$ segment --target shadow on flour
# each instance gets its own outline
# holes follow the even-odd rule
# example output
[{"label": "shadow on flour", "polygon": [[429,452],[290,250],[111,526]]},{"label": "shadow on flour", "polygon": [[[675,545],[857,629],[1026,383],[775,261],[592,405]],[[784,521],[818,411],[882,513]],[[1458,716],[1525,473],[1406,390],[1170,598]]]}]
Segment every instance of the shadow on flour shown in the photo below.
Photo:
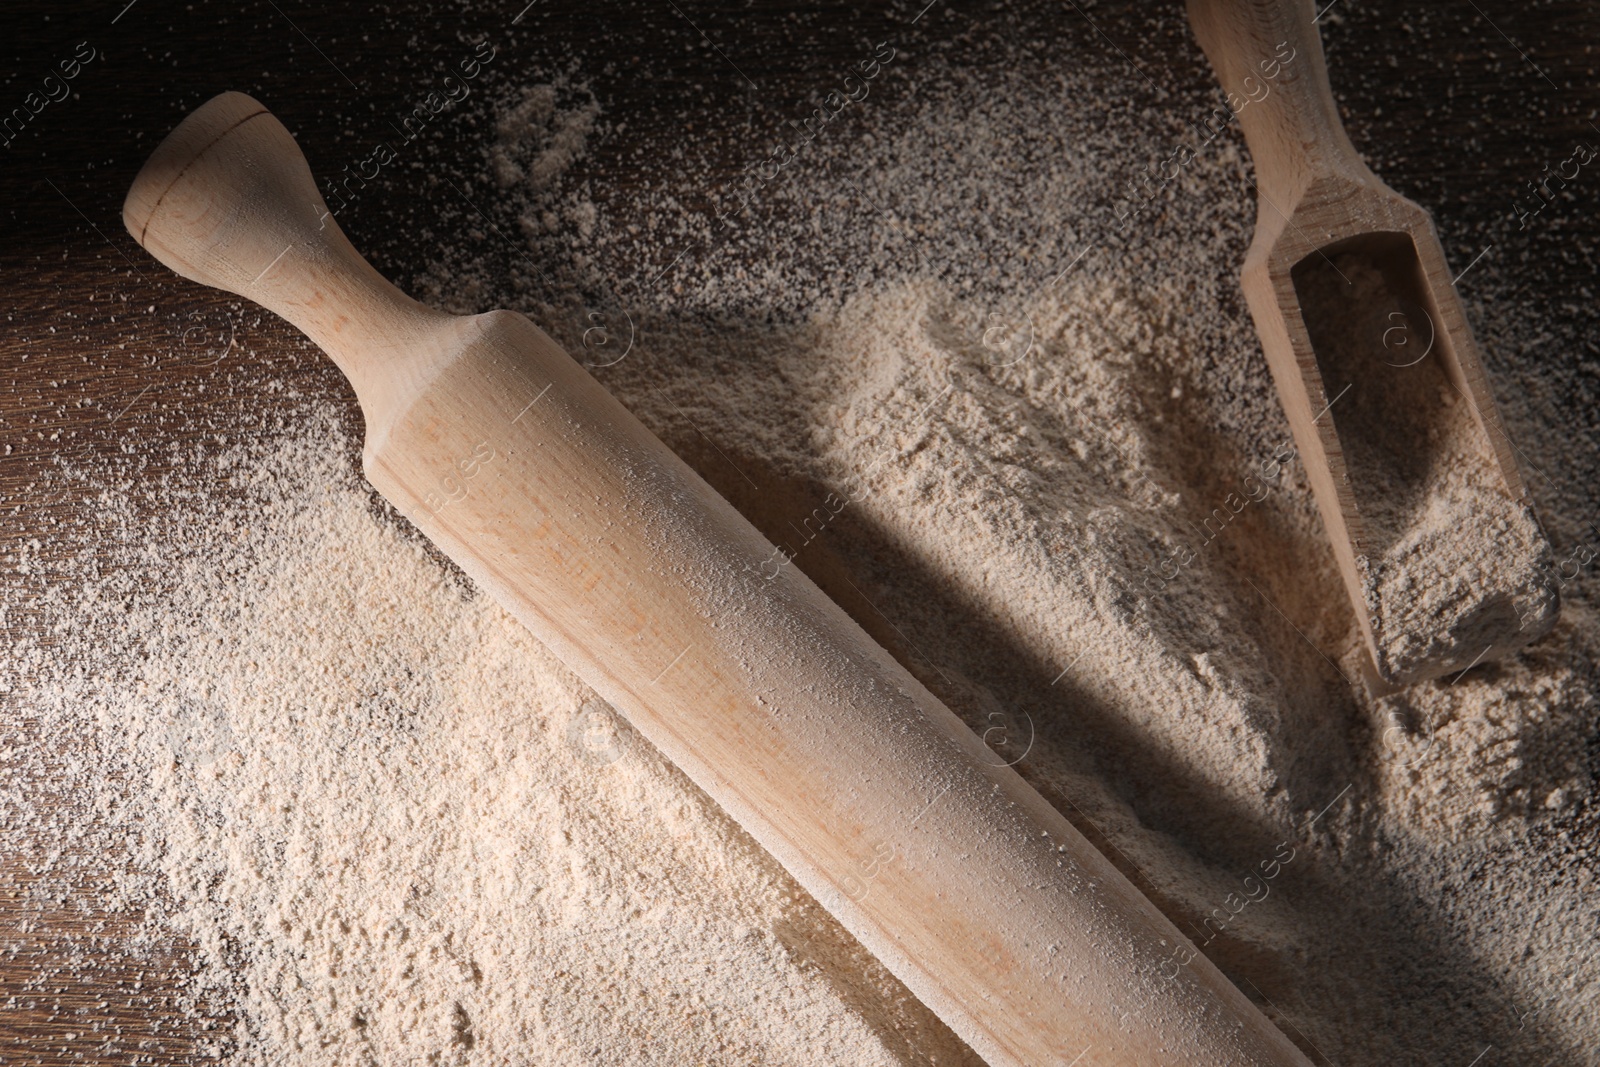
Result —
[{"label": "shadow on flour", "polygon": [[[1026,712],[1039,727],[1039,751],[1017,767],[1024,777],[1187,933],[1217,901],[1182,900],[1151,882],[1118,848],[1130,835],[1101,827],[1080,810],[1073,783],[1041,773],[1040,765],[1084,762],[1149,831],[1141,845],[1174,851],[1224,873],[1252,865],[1285,835],[1287,816],[1321,806],[1305,785],[1344,770],[1355,797],[1371,796],[1372,727],[1308,635],[1331,652],[1340,621],[1329,622],[1328,603],[1349,611],[1330,567],[1317,565],[1327,547],[1269,509],[1251,508],[1206,554],[1232,618],[1247,620],[1234,640],[1255,645],[1271,671],[1265,688],[1289,710],[1272,730],[1281,818],[1269,818],[1227,797],[1177,762],[1152,759],[1139,724],[1068,678],[1051,685],[1062,665],[1046,661],[939,573],[911,539],[846,507],[795,563],[976,732],[983,733],[988,708],[934,668],[974,682],[1007,708]],[[1495,970],[1463,944],[1439,939],[1430,904],[1362,863],[1338,866],[1298,864],[1276,884],[1294,919],[1293,942],[1286,949],[1258,943],[1247,916],[1204,951],[1301,1046],[1317,1045],[1341,1063],[1414,1057],[1408,1035],[1427,1032],[1429,1050],[1466,1064],[1481,1052],[1488,1017],[1516,1020],[1517,1006]],[[795,404],[741,420],[768,440],[747,443],[697,413],[703,407],[737,410],[738,389],[773,368],[749,357],[771,347],[770,321],[719,321],[713,342],[700,349],[673,350],[670,367],[650,366],[649,352],[596,376],[773,541],[794,541],[794,530],[835,488],[791,464],[773,464],[774,441],[806,441],[816,414],[790,384],[775,379],[761,384],[796,396]],[[929,1062],[979,1062],[969,1049],[808,897],[774,932],[797,958],[824,977],[906,1067]],[[1141,411],[1161,413],[1144,427],[1156,467],[1199,500],[1222,500],[1247,458],[1230,455],[1231,443],[1171,397],[1171,384],[1154,375],[1142,384]],[[1496,1047],[1535,1062],[1571,1062],[1577,1054],[1535,1016],[1523,1032],[1502,1036]],[[1393,992],[1389,1017],[1361,1024],[1365,1045],[1347,1049],[1335,1038],[1353,1031],[1341,1008],[1376,983]],[[1356,821],[1335,844],[1322,835],[1324,851],[1355,852],[1383,847],[1370,822]],[[1186,629],[1170,616],[1154,613],[1149,624],[1167,647],[1184,648]],[[1062,425],[1055,413],[1034,411],[1041,424]],[[1098,503],[1126,504],[1107,489]]]},{"label": "shadow on flour", "polygon": [[814,899],[802,894],[786,916],[774,925],[773,934],[782,942],[799,966],[825,979],[843,1004],[869,1025],[898,1064],[911,1067],[933,1063],[945,1067],[985,1067],[981,1057],[924,1005]]},{"label": "shadow on flour", "polygon": [[[1330,569],[1305,563],[1324,547],[1261,509],[1241,522],[1210,563],[1221,575],[1232,618],[1246,620],[1236,640],[1255,644],[1271,668],[1270,693],[1293,706],[1277,727],[1283,759],[1278,790],[1294,802],[1278,805],[1294,822],[1265,816],[1228,797],[1176,760],[1153,759],[1136,724],[1069,678],[1051,684],[1061,670],[977,608],[898,532],[847,508],[794,561],[815,583],[980,734],[988,711],[946,675],[958,671],[1039,725],[1038,750],[1016,769],[1186,931],[1193,931],[1212,902],[1181,901],[1152,883],[1076,804],[1068,788],[1037,770],[1041,764],[1068,764],[1087,752],[1097,774],[1161,841],[1222,872],[1246,868],[1321,805],[1304,786],[1346,771],[1354,797],[1371,794],[1369,726],[1332,665],[1303,634],[1326,631],[1326,603],[1345,604]],[[1299,864],[1279,885],[1295,921],[1294,943],[1281,952],[1252,940],[1247,920],[1206,947],[1207,954],[1304,1048],[1326,1048],[1338,1061],[1341,1048],[1333,1039],[1346,1024],[1337,1007],[1376,981],[1394,990],[1394,1019],[1378,1022],[1368,1039],[1390,1042],[1389,1054],[1405,1058],[1409,1031],[1427,1025],[1435,1047],[1441,1040],[1440,1015],[1459,1014],[1451,1053],[1466,1063],[1481,1051],[1485,1016],[1514,1017],[1516,1008],[1494,969],[1478,963],[1467,945],[1442,940],[1430,923],[1431,906],[1409,890],[1360,866]],[[699,427],[655,427],[680,455],[773,541],[782,541],[834,488],[800,471],[775,469],[759,451],[726,438],[713,442]],[[947,1033],[926,1009],[907,1010],[899,983],[863,973],[855,956],[839,949],[815,953],[818,918],[798,918],[794,926],[776,931],[800,957],[811,960],[905,1063],[926,1062],[907,1032]],[[1235,473],[1221,436],[1168,404],[1157,459],[1184,488],[1206,499]],[[1382,845],[1359,818],[1336,843],[1319,827],[1322,854]],[[1567,1051],[1534,1021],[1517,1051],[1559,1060]],[[1151,629],[1182,648],[1182,629],[1157,617]],[[730,332],[730,347],[759,346],[759,326],[742,340]],[[851,940],[841,928],[828,938]]]}]

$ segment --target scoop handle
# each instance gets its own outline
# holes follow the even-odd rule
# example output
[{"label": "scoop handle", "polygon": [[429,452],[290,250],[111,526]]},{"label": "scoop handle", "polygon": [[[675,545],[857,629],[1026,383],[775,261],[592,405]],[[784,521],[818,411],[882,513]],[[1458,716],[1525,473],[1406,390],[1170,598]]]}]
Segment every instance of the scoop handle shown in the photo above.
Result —
[{"label": "scoop handle", "polygon": [[1335,173],[1362,183],[1376,180],[1346,135],[1331,92],[1324,55],[1314,21],[1313,0],[1188,0],[1188,15],[1195,34],[1227,96],[1228,106],[1243,128],[1255,166],[1263,212],[1275,206],[1287,212],[1316,178]]},{"label": "scoop handle", "polygon": [[123,217],[130,234],[158,260],[185,278],[248,298],[290,321],[326,351],[350,380],[368,416],[437,348],[437,336],[453,318],[414,301],[381,276],[356,250],[334,220],[291,133],[262,104],[244,93],[228,92],[213,98],[185,118],[154,152],[134,180],[124,204]]}]

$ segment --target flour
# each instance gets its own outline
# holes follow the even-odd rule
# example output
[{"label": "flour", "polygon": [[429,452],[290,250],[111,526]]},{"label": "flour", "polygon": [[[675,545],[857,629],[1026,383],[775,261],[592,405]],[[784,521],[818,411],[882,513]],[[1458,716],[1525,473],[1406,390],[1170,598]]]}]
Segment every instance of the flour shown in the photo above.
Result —
[{"label": "flour", "polygon": [[[885,1042],[847,1003],[894,982],[875,964],[840,946],[838,934],[779,869],[524,631],[373,510],[348,458],[356,446],[330,418],[312,415],[303,433],[263,450],[237,446],[208,460],[217,481],[248,480],[247,498],[232,505],[191,497],[149,545],[135,549],[128,578],[84,601],[67,592],[56,606],[87,622],[68,647],[95,645],[107,675],[63,678],[37,695],[74,737],[95,736],[130,773],[133,809],[145,826],[133,858],[159,875],[174,904],[166,919],[197,941],[204,963],[195,981],[222,985],[238,1014],[226,1042],[240,1062],[473,1064],[538,1053],[548,1063],[641,1062],[893,1063]],[[874,1021],[915,1031],[934,1056],[959,1063],[960,1044],[936,1022],[888,1004],[874,1007]],[[817,977],[818,961],[851,959],[844,991]],[[92,793],[99,815],[116,826],[122,786]],[[158,593],[138,580],[169,574]],[[39,818],[11,807],[12,826]]]},{"label": "flour", "polygon": [[[1137,231],[1118,232],[1107,173],[1170,149],[1188,99],[1075,112],[1060,101],[1102,99],[1108,68],[960,72],[908,54],[892,70],[920,69],[918,94],[895,96],[890,78],[731,223],[695,206],[690,180],[625,201],[573,175],[604,135],[595,102],[566,83],[507,88],[469,193],[520,246],[506,274],[478,266],[484,248],[466,236],[442,248],[409,288],[456,312],[509,302],[528,311],[977,731],[1118,864],[1292,1037],[1339,1062],[1469,1063],[1486,1043],[1516,1062],[1591,1062],[1599,1013],[1592,960],[1594,827],[1585,741],[1595,735],[1597,624],[1586,586],[1572,580],[1553,635],[1459,679],[1374,695],[1360,682],[1364,648],[1236,285],[1254,207],[1237,142],[1212,144],[1146,208]],[[107,904],[148,909],[147,938],[189,945],[188,1012],[213,1019],[209,1053],[243,1063],[973,1063],[976,1059],[701,794],[369,493],[354,472],[357,444],[326,399],[305,399],[302,418],[255,438],[203,440],[162,480],[63,464],[64,481],[101,497],[92,545],[111,546],[112,565],[23,545],[12,562],[43,637],[12,655],[34,726],[8,753],[0,800],[7,825],[74,853],[132,849]],[[1578,544],[1594,478],[1536,484],[1559,554]],[[1514,372],[1501,380],[1512,435],[1543,456],[1551,396]],[[1239,485],[1271,468],[1260,493],[1209,541],[1193,532]],[[46,859],[21,895],[39,915],[80,866]],[[1525,376],[1511,313],[1493,303],[1485,348]],[[64,781],[94,818],[64,821],[37,801],[37,782]],[[1238,909],[1240,875],[1280,863],[1270,894]],[[462,235],[482,228],[464,205],[440,209]]]},{"label": "flour", "polygon": [[1391,282],[1375,252],[1349,250],[1295,268],[1296,292],[1323,378],[1357,513],[1368,541],[1355,546],[1380,667],[1386,676],[1410,682],[1450,672],[1511,652],[1547,632],[1558,611],[1551,549],[1528,506],[1507,493],[1488,439],[1443,365],[1445,341],[1397,255],[1390,260]]}]

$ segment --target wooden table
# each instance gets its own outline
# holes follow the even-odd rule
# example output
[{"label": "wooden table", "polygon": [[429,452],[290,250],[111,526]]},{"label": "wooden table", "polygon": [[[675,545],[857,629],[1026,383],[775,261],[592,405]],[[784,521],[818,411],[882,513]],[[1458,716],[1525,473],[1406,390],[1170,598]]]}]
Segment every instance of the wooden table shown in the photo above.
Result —
[{"label": "wooden table", "polygon": [[[83,464],[126,465],[135,478],[156,478],[171,464],[168,440],[199,440],[208,421],[233,417],[243,432],[264,432],[288,401],[256,392],[238,357],[214,359],[235,331],[247,331],[250,355],[298,388],[344,398],[353,431],[359,423],[343,381],[292,329],[224,295],[179,281],[146,256],[122,230],[119,206],[133,174],[158,139],[199,102],[228,87],[263,98],[296,134],[313,162],[360,158],[377,116],[406,112],[421,80],[442,75],[481,38],[498,53],[482,82],[487,89],[516,71],[555,70],[576,61],[612,120],[627,124],[627,144],[606,144],[584,163],[593,182],[619,194],[647,179],[674,185],[690,205],[729,180],[743,161],[732,155],[708,173],[675,174],[665,161],[679,138],[706,133],[731,141],[796,113],[821,72],[850,64],[865,43],[891,37],[920,52],[977,64],[1003,62],[1009,33],[1050,39],[1066,63],[1087,50],[1119,48],[1178,84],[1193,86],[1210,78],[1176,3],[971,5],[962,0],[913,1],[861,10],[844,3],[709,6],[680,0],[602,8],[565,1],[430,5],[404,0],[383,13],[278,0],[182,4],[164,0],[117,0],[73,14],[44,3],[10,4],[0,20],[8,81],[0,89],[0,117],[19,106],[60,61],[91,54],[70,84],[73,96],[46,104],[9,142],[2,169],[7,327],[0,344],[0,551],[38,537],[50,553],[95,536],[92,505],[53,462],[66,450]],[[1582,0],[1383,5],[1337,0],[1324,24],[1332,73],[1352,137],[1395,188],[1434,209],[1451,260],[1465,266],[1480,250],[1474,227],[1511,217],[1513,199],[1581,137],[1596,145],[1593,43],[1600,40],[1600,10]],[[0,853],[0,1063],[198,1062],[209,1047],[196,1023],[161,1008],[185,971],[185,946],[136,951],[125,938],[137,916],[106,914],[97,901],[117,857],[81,857],[83,874],[56,908],[24,914],[17,902],[31,858],[52,842],[15,839],[8,828]],[[1570,200],[1553,205],[1528,235],[1510,227],[1501,253],[1530,264],[1514,293],[1531,314],[1594,331],[1597,309],[1565,300],[1551,283],[1576,264],[1593,284],[1597,179],[1586,174]],[[431,177],[401,167],[339,219],[360,249],[402,285],[427,255]],[[1575,436],[1594,435],[1600,396],[1593,342],[1570,358],[1590,370],[1561,403]],[[2,571],[8,642],[36,623],[25,607],[38,580]],[[28,742],[28,709],[0,693],[0,741]],[[92,951],[69,964],[53,954],[50,931],[76,931]],[[385,225],[404,211],[423,223],[422,232]],[[37,802],[71,805],[40,783]],[[483,134],[464,127],[453,134],[472,148]]]}]

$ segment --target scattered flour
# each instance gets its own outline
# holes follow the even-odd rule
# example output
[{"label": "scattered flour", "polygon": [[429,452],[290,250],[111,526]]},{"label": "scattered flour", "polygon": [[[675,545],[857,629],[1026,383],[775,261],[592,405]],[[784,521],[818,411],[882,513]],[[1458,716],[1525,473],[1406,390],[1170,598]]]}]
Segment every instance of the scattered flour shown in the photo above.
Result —
[{"label": "scattered flour", "polygon": [[[1592,953],[1596,824],[1591,791],[1599,623],[1582,582],[1571,582],[1553,635],[1460,679],[1374,694],[1359,683],[1362,645],[1236,287],[1253,207],[1236,137],[1208,145],[1124,233],[1112,221],[1108,171],[1165,154],[1203,98],[1109,101],[1096,87],[1126,81],[1091,62],[1070,74],[1024,51],[967,73],[919,56],[918,93],[894,95],[892,79],[733,215],[706,208],[696,182],[613,196],[577,175],[602,134],[598,106],[572,85],[518,86],[503,98],[468,192],[527,247],[486,268],[482,224],[462,205],[451,243],[409,288],[457,312],[507,303],[526,309],[994,746],[1150,894],[1292,1037],[1339,1063],[1467,1063],[1491,1042],[1499,1062],[1594,1063],[1600,1005]],[[96,849],[133,854],[97,907],[145,908],[146,937],[187,946],[190,1005],[217,1036],[200,1052],[246,1063],[969,1063],[977,1061],[710,803],[359,484],[355,441],[324,400],[304,399],[299,421],[178,450],[164,479],[64,464],[61,478],[98,502],[96,525],[75,549],[12,542],[8,564],[37,638],[12,651],[8,683],[31,716],[0,762],[0,819],[57,850],[12,890],[41,922]],[[1504,352],[1497,368],[1512,434],[1543,456],[1553,412],[1526,365]],[[1559,555],[1574,550],[1593,505],[1593,448],[1575,459],[1590,475],[1535,485]],[[1243,903],[1240,875],[1275,857],[1284,871],[1265,898]],[[709,136],[673,147],[683,168],[728,149]],[[60,783],[88,819],[41,801],[42,783]],[[65,944],[50,985],[94,963]],[[1064,98],[1106,103],[1076,118]]]},{"label": "scattered flour", "polygon": [[98,665],[93,673],[67,670],[31,697],[52,714],[43,750],[12,766],[3,798],[8,826],[34,822],[19,781],[48,773],[51,745],[99,744],[98,757],[71,777],[85,788],[101,759],[129,775],[88,795],[108,826],[139,826],[133,860],[159,875],[173,910],[163,919],[194,940],[202,963],[194,981],[219,985],[236,1016],[218,1045],[242,1062],[442,1064],[518,1061],[536,1051],[543,1063],[893,1063],[892,1044],[913,1042],[936,1062],[963,1062],[964,1048],[828,921],[768,857],[513,621],[375,509],[349,458],[357,446],[330,417],[309,412],[305,427],[277,443],[219,449],[204,459],[221,494],[167,498],[175,511],[151,541],[131,547],[122,579],[59,594],[52,607],[78,620],[66,646]]}]

